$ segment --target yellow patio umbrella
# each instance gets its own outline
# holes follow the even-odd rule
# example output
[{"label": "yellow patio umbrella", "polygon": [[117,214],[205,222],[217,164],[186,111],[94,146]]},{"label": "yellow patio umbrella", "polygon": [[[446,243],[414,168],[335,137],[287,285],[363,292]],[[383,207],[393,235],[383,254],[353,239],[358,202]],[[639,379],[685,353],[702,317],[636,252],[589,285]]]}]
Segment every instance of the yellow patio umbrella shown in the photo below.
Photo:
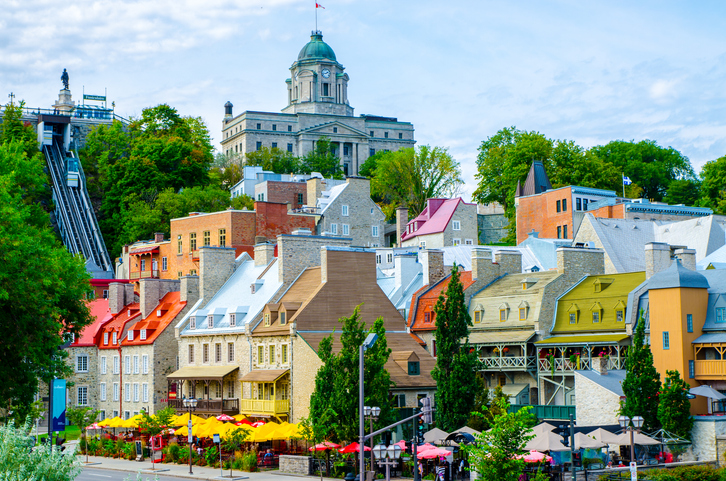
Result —
[{"label": "yellow patio umbrella", "polygon": [[219,422],[216,418],[212,416],[202,423],[194,427],[199,427],[196,431],[192,430],[194,434],[199,437],[211,437],[213,432],[216,428],[225,423]]},{"label": "yellow patio umbrella", "polygon": [[187,426],[188,422],[191,417],[192,424],[195,425],[206,420],[198,416],[192,414],[191,416],[189,413],[182,414],[184,415],[179,416],[174,420],[173,425],[176,426]]},{"label": "yellow patio umbrella", "polygon": [[284,422],[280,424],[279,423],[278,427],[269,433],[269,440],[275,441],[276,440],[283,440],[288,439],[288,429],[289,423]]},{"label": "yellow patio umbrella", "polygon": [[258,442],[264,442],[270,440],[270,434],[279,427],[279,424],[273,422],[269,422],[258,428],[255,430],[253,439],[248,439],[249,441]]},{"label": "yellow patio umbrella", "polygon": [[244,425],[238,426],[228,422],[225,426],[225,432],[220,437],[227,438],[230,436],[236,431],[240,430],[244,430],[248,431],[248,436],[246,441],[249,441],[251,437],[253,437],[255,429],[248,425]]},{"label": "yellow patio umbrella", "polygon": [[231,423],[223,423],[212,428],[209,432],[211,436],[218,433],[222,437],[226,437],[228,432],[236,430],[239,427]]},{"label": "yellow patio umbrella", "polygon": [[139,423],[143,420],[143,416],[140,414],[138,414],[125,421],[122,427],[129,428],[135,428],[139,427]]},{"label": "yellow patio umbrella", "polygon": [[185,424],[185,426],[183,426],[174,431],[174,434],[184,436],[188,436],[188,428]]},{"label": "yellow patio umbrella", "polygon": [[108,427],[109,423],[113,420],[109,418],[107,418],[103,420],[98,422],[97,424],[102,427]]},{"label": "yellow patio umbrella", "polygon": [[241,413],[233,416],[232,417],[238,422],[239,422],[247,418],[248,417],[244,414]]},{"label": "yellow patio umbrella", "polygon": [[107,425],[107,427],[117,428],[123,426],[121,426],[124,421],[123,419],[117,416],[112,419],[111,419]]},{"label": "yellow patio umbrella", "polygon": [[290,424],[286,427],[288,439],[299,438],[301,438],[303,434],[302,431],[301,427],[297,424]]}]

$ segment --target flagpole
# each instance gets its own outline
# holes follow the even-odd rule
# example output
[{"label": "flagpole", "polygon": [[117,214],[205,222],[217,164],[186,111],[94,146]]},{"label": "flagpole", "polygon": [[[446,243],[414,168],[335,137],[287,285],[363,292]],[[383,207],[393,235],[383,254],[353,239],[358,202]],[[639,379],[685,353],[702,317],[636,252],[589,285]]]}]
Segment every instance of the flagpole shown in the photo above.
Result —
[{"label": "flagpole", "polygon": [[625,185],[624,178],[624,172],[621,173],[622,186],[623,194],[623,198],[625,198],[625,193],[624,189]]},{"label": "flagpole", "polygon": [[316,34],[318,30],[317,17],[317,4],[316,2],[315,11],[315,28]]}]

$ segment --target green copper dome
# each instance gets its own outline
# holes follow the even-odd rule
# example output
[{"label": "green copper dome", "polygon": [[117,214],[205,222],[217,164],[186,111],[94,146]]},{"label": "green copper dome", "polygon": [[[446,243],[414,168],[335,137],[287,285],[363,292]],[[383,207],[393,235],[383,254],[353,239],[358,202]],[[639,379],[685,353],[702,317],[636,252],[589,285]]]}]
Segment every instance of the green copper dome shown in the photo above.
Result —
[{"label": "green copper dome", "polygon": [[298,56],[298,61],[309,59],[326,59],[336,61],[336,57],[333,49],[322,40],[322,33],[318,31],[313,33],[311,36],[311,41],[303,47]]}]

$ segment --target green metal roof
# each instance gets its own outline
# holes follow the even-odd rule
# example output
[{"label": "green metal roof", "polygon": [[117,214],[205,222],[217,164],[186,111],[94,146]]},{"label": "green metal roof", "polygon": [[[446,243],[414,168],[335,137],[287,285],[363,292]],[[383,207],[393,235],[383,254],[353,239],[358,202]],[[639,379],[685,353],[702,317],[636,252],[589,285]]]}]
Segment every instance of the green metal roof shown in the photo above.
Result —
[{"label": "green metal roof", "polygon": [[318,32],[314,32],[311,36],[311,41],[309,42],[303,47],[298,56],[298,61],[310,59],[325,59],[337,61],[335,54],[332,48],[322,40],[322,33]]},{"label": "green metal roof", "polygon": [[553,336],[533,343],[539,346],[557,346],[565,344],[587,344],[592,345],[617,343],[629,338],[628,334],[591,334],[587,335],[575,335]]}]

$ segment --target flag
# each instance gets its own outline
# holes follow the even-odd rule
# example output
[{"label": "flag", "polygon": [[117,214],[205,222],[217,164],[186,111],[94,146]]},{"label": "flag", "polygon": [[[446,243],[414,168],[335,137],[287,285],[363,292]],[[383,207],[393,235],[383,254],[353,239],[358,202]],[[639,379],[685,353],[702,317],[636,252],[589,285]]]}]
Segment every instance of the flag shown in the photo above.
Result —
[{"label": "flag", "polygon": [[629,177],[623,175],[623,185],[631,185],[632,183],[631,179],[629,179]]},{"label": "flag", "polygon": [[321,8],[325,9],[326,8],[321,5],[317,3],[315,5],[316,8]]}]

